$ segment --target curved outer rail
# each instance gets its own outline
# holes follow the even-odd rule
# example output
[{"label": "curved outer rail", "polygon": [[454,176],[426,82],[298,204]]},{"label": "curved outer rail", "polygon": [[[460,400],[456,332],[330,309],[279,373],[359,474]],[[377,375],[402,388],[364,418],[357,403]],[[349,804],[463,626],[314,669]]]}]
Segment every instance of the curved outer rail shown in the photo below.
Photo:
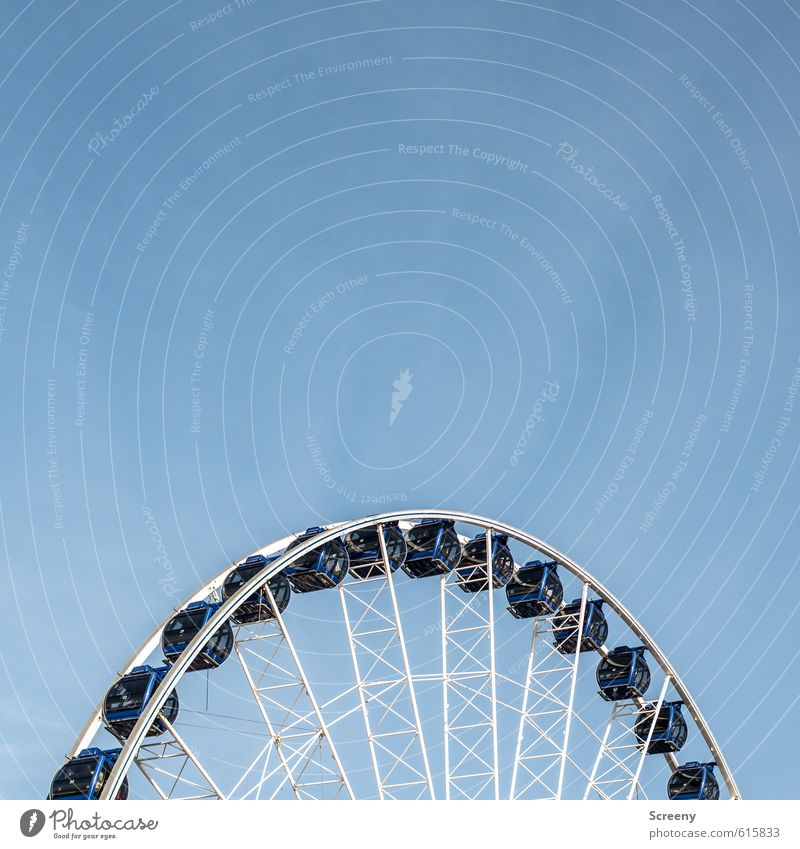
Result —
[{"label": "curved outer rail", "polygon": [[[547,555],[578,578],[605,601],[645,645],[664,673],[671,677],[673,686],[688,710],[718,766],[732,799],[740,799],[741,795],[733,775],[707,722],[694,699],[666,656],[639,622],[603,584],[567,556],[542,540],[505,523],[469,513],[439,509],[395,511],[331,525],[321,534],[298,546],[265,567],[227,599],[201,629],[174,663],[144,708],[125,744],[100,797],[104,800],[114,798],[149,728],[179,680],[210,637],[253,591],[292,562],[326,542],[349,532],[382,523],[426,519],[449,519],[504,534]],[[173,611],[130,660],[126,670],[135,665],[156,647],[163,627],[175,611]],[[77,752],[101,725],[102,700],[96,712],[87,723],[71,752]],[[234,564],[229,564],[226,569],[192,595],[186,603],[203,598],[220,584]],[[295,538],[290,536],[257,550],[254,554],[273,554]]]}]

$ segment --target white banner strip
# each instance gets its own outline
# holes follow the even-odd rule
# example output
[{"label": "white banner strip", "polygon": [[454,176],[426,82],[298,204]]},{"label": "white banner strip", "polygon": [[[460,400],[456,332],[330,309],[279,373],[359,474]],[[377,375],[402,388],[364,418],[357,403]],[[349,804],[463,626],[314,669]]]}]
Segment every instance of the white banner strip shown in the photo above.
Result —
[{"label": "white banner strip", "polygon": [[461,849],[474,847],[535,846],[640,847],[788,847],[800,846],[798,807],[796,802],[760,801],[676,803],[643,801],[611,803],[570,801],[558,802],[311,802],[300,810],[296,801],[203,803],[180,801],[169,804],[154,802],[53,803],[38,801],[0,801],[1,845],[30,847],[54,841],[111,843],[114,847],[196,846],[230,848],[234,842],[251,845],[313,846],[360,849],[368,844],[381,849],[407,849],[442,840]]}]

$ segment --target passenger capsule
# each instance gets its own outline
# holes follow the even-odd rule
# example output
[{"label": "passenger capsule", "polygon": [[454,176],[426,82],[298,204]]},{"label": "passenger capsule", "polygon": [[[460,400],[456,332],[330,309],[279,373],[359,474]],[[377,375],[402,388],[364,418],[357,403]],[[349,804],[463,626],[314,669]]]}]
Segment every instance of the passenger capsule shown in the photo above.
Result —
[{"label": "passenger capsule", "polygon": [[[167,624],[162,633],[161,644],[167,663],[173,663],[199,631],[211,618],[219,608],[221,604],[202,601],[192,603],[185,609],[176,614]],[[225,621],[217,630],[193,660],[187,671],[194,671],[215,668],[222,664],[229,656],[233,648],[233,632],[229,621]]]},{"label": "passenger capsule", "polygon": [[[120,739],[126,739],[131,733],[145,706],[169,669],[169,666],[154,668],[148,665],[135,667],[115,683],[106,694],[103,709],[103,721],[106,729]],[[149,737],[158,736],[167,729],[162,717],[172,724],[178,715],[179,705],[177,692],[173,690],[163,705],[159,714],[145,734]]]},{"label": "passenger capsule", "polygon": [[[372,526],[348,533],[343,540],[349,555],[349,572],[357,578],[364,579],[385,574],[385,567],[381,550],[377,526]],[[384,523],[383,529],[385,544],[390,568],[393,573],[405,563],[407,552],[406,541],[397,521]]]},{"label": "passenger capsule", "polygon": [[632,648],[622,646],[614,649],[598,663],[596,675],[600,695],[607,701],[619,701],[643,696],[650,684],[651,674],[644,656],[645,649],[643,646]]},{"label": "passenger capsule", "polygon": [[[458,578],[458,586],[465,592],[471,593],[488,590],[486,542],[486,532],[477,535],[464,545],[462,558],[456,570]],[[508,536],[500,533],[492,533],[492,587],[497,588],[506,585],[512,573],[514,564],[512,555],[508,547]]]},{"label": "passenger capsule", "polygon": [[[348,572],[349,564],[349,556],[343,542],[338,538],[334,538],[307,553],[283,569],[293,589],[299,593],[315,591],[336,586],[344,579]],[[310,527],[287,547],[286,553],[325,531],[323,527]]]},{"label": "passenger capsule", "polygon": [[668,797],[672,800],[718,800],[720,795],[719,784],[713,772],[716,763],[712,762],[707,763],[689,762],[675,769],[668,782]]},{"label": "passenger capsule", "polygon": [[[253,592],[235,611],[233,618],[238,624],[248,624],[275,618],[275,614],[269,597],[270,593],[279,614],[283,613],[287,607],[291,596],[291,588],[287,577],[283,572],[279,572]],[[262,555],[255,555],[248,558],[233,569],[226,577],[222,587],[222,598],[227,601],[243,584],[248,582],[275,557],[268,559]]]},{"label": "passenger capsule", "polygon": [[454,521],[448,520],[425,519],[407,531],[405,535],[408,551],[405,563],[402,568],[411,578],[420,578],[447,573],[458,566],[462,555],[461,543],[454,528]]},{"label": "passenger capsule", "polygon": [[652,726],[652,733],[646,754],[661,754],[678,752],[686,742],[688,730],[686,721],[681,712],[682,702],[663,702],[655,718],[656,703],[646,704],[640,711],[634,726],[634,733],[640,747],[644,747]]},{"label": "passenger capsule", "polygon": [[[59,769],[52,780],[47,800],[98,800],[121,751],[120,748],[105,750],[93,747],[80,751],[77,757],[72,758]],[[129,788],[127,776],[122,782],[116,796],[118,800],[127,799]]]},{"label": "passenger capsule", "polygon": [[557,564],[553,562],[542,562],[537,560],[528,562],[514,573],[506,586],[506,594],[509,604],[508,609],[514,617],[522,619],[553,614],[560,608],[563,598],[563,588],[557,572]]},{"label": "passenger capsule", "polygon": [[[572,603],[563,606],[553,620],[554,630],[554,643],[557,650],[564,654],[570,654],[575,653],[578,642],[578,630],[580,619],[581,599],[576,599]],[[580,645],[581,652],[598,650],[604,645],[608,635],[608,623],[602,610],[603,600],[587,600],[584,615],[584,619]]]}]

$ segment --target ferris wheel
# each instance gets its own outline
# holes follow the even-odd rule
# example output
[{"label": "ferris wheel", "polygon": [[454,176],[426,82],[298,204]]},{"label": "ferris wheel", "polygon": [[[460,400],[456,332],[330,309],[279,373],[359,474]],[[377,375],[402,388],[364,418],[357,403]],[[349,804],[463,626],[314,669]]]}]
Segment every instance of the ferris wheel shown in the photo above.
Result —
[{"label": "ferris wheel", "polygon": [[564,799],[696,799],[741,798],[736,782],[704,716],[670,662],[635,618],[594,576],[544,541],[500,521],[466,513],[438,509],[396,511],[309,530],[276,541],[222,570],[165,617],[112,682],[51,782],[49,799],[197,798]]}]

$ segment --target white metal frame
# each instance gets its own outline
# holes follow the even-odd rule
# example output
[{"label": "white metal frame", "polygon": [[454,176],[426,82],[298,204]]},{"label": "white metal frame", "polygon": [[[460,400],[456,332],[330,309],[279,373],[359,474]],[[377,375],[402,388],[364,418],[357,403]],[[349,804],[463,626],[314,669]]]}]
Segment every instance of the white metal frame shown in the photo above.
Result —
[{"label": "white metal frame", "polygon": [[611,712],[584,794],[584,798],[619,799],[647,798],[640,783],[640,777],[660,709],[665,699],[671,678],[667,675],[664,679],[658,699],[652,710],[652,718],[644,744],[640,746],[633,733],[633,727],[642,709],[651,710],[641,698],[613,702]]},{"label": "white metal frame", "polygon": [[[166,699],[209,638],[249,595],[293,561],[328,541],[352,531],[392,521],[407,522],[428,518],[447,519],[483,528],[487,531],[487,556],[491,559],[491,532],[504,534],[547,555],[582,582],[585,592],[600,596],[646,647],[682,701],[709,749],[732,798],[741,798],[734,778],[708,724],[691,695],[664,654],[643,627],[612,593],[589,573],[565,555],[542,540],[502,522],[471,514],[455,511],[431,509],[397,511],[330,526],[321,534],[299,545],[264,568],[226,600],[203,627],[172,666],[147,704],[122,750],[112,773],[104,788],[101,799],[114,798],[123,778],[134,762],[145,739],[146,730],[158,715]],[[569,759],[567,750],[570,724],[581,719],[572,708],[578,657],[571,678],[566,728],[559,759],[559,779],[556,796],[561,794],[565,766]],[[167,617],[134,655],[122,674],[143,661],[157,645]],[[101,705],[88,721],[72,750],[73,754],[88,744],[101,725]],[[228,567],[186,600],[184,604],[206,597],[219,587],[232,566]],[[268,555],[282,550],[293,537],[287,537],[255,552]],[[493,592],[488,591],[491,619],[489,639],[493,642]],[[498,772],[496,758],[493,765],[494,796],[497,796]],[[491,737],[496,754],[496,723],[490,719]],[[489,673],[490,686],[496,687],[497,673],[492,669]],[[443,639],[446,639],[446,617],[442,622]],[[666,756],[673,768],[676,762],[673,756]],[[442,583],[443,594],[447,575]]]},{"label": "white metal frame", "polygon": [[[224,795],[196,754],[186,743],[162,713],[159,718],[166,728],[166,736],[143,744],[137,753],[136,764],[161,799],[223,799]],[[178,795],[180,789],[190,790],[191,796]],[[166,790],[162,785],[165,779],[170,783]]]},{"label": "white metal frame", "polygon": [[[556,625],[557,616],[535,618],[529,654],[511,783],[510,799],[527,798],[533,790],[544,790],[544,798],[561,799],[563,793],[576,687],[581,656],[580,648],[588,599],[588,584],[583,584],[580,609],[576,626],[577,649],[572,659],[557,650],[552,640]],[[549,774],[555,770],[555,785]]]},{"label": "white metal frame", "polygon": [[394,586],[394,582],[382,524],[377,529],[384,572],[365,578],[351,576],[339,586],[341,605],[378,794],[379,799],[406,799],[435,798],[435,794],[399,610]]},{"label": "white metal frame", "polygon": [[[499,798],[499,775],[494,627],[494,592],[490,590],[467,593],[460,587],[462,581],[454,569],[440,578],[441,607],[442,669],[445,763],[445,799]],[[486,530],[486,570],[488,587],[492,587],[493,565],[491,529]],[[483,612],[484,601],[488,611]]]},{"label": "white metal frame", "polygon": [[269,735],[265,745],[245,771],[231,792],[237,791],[251,771],[262,761],[261,779],[243,798],[260,798],[263,787],[278,769],[266,772],[270,749],[274,749],[285,777],[271,793],[274,799],[287,783],[296,798],[338,797],[343,792],[352,799],[353,792],[325,720],[284,621],[268,586],[266,590],[274,618],[251,628],[242,628],[235,637],[234,648],[248,684]]}]

